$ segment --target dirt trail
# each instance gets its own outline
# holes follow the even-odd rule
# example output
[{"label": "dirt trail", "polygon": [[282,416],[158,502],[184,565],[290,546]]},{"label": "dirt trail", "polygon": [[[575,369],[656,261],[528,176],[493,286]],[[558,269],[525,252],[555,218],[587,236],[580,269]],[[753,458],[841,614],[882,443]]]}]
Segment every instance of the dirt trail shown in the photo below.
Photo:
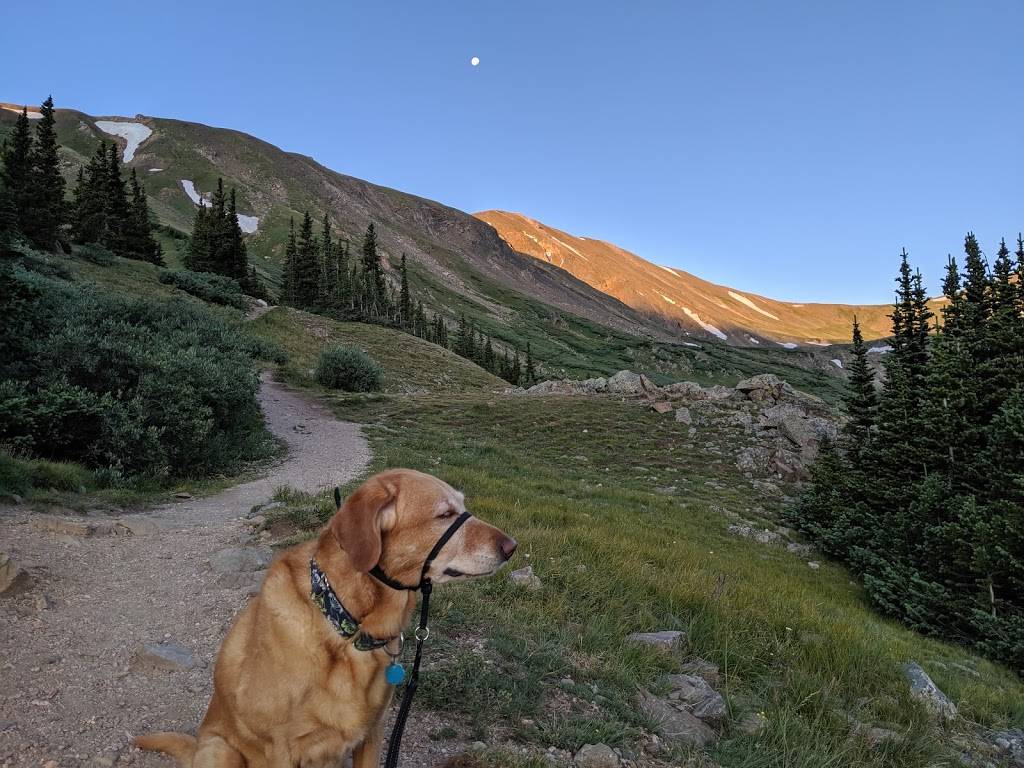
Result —
[{"label": "dirt trail", "polygon": [[[253,547],[245,516],[282,484],[305,490],[344,483],[364,471],[371,453],[358,425],[337,421],[317,403],[264,377],[259,397],[270,429],[288,443],[288,457],[264,477],[206,498],[186,500],[122,519],[137,532],[133,535],[78,535],[38,529],[38,515],[22,507],[0,507],[0,546],[33,575],[33,587],[19,596],[0,598],[0,766],[168,766],[170,761],[128,747],[131,737],[153,729],[195,731],[209,699],[214,658],[232,619],[259,584],[260,572],[216,572],[210,568],[209,557],[230,547]],[[158,671],[135,658],[144,643],[174,642],[192,653],[193,667]],[[84,518],[102,524],[110,519]]]}]

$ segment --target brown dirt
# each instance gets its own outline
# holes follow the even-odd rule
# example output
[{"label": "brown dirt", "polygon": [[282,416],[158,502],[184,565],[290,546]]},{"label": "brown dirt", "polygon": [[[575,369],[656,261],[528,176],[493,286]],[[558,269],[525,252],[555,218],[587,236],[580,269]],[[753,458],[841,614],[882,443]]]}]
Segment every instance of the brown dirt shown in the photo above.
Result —
[{"label": "brown dirt", "polygon": [[[134,736],[152,730],[194,731],[202,717],[211,692],[212,669],[218,648],[234,617],[258,587],[261,572],[223,575],[210,569],[209,557],[223,548],[253,545],[247,516],[254,505],[266,502],[276,488],[286,484],[302,490],[345,483],[365,470],[371,454],[358,425],[336,421],[319,404],[264,377],[260,397],[269,428],[288,443],[288,458],[261,478],[205,498],[188,499],[121,520],[137,533],[110,535],[110,518],[88,517],[98,530],[88,537],[44,529],[31,521],[40,516],[24,506],[0,507],[0,543],[33,576],[31,589],[0,601],[0,766],[169,766],[170,759],[140,752],[129,744]],[[426,736],[443,725],[422,710],[412,716],[402,763],[406,766],[433,766],[457,750],[454,743],[432,741]],[[188,649],[197,663],[192,669],[155,670],[135,661],[142,644],[174,642]]]}]

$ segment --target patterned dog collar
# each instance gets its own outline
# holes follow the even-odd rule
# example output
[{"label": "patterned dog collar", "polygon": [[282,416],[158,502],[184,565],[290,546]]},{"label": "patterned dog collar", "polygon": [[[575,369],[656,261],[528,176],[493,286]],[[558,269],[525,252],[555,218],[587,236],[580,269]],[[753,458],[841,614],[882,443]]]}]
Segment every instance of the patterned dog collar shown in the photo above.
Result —
[{"label": "patterned dog collar", "polygon": [[325,573],[320,569],[314,558],[310,560],[311,598],[322,614],[341,636],[347,638],[355,636],[354,645],[357,650],[369,651],[381,648],[387,645],[391,639],[381,639],[375,638],[360,629],[359,621],[345,608],[330,585]]}]

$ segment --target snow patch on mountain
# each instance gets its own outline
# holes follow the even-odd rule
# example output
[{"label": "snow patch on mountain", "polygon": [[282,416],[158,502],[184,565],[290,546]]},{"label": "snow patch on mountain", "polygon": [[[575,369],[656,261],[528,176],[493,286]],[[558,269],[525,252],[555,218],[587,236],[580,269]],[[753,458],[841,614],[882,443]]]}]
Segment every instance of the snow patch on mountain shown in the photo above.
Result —
[{"label": "snow patch on mountain", "polygon": [[163,171],[165,169],[159,168],[151,168],[147,170],[151,173],[154,173]]},{"label": "snow patch on mountain", "polygon": [[706,331],[714,335],[723,340],[728,338],[726,334],[713,325],[702,320],[699,315],[688,307],[683,307],[684,313],[702,327]]},{"label": "snow patch on mountain", "polygon": [[791,342],[774,342],[778,345],[786,349],[791,350],[798,348],[798,344]]},{"label": "snow patch on mountain", "polygon": [[256,232],[258,228],[259,218],[254,216],[249,216],[241,214],[236,214],[239,226],[243,233],[251,234]]},{"label": "snow patch on mountain", "polygon": [[95,121],[96,127],[108,134],[117,136],[125,139],[127,143],[124,151],[123,162],[127,163],[132,161],[139,146],[152,135],[152,129],[141,123],[103,120]]},{"label": "snow patch on mountain", "polygon": [[659,292],[658,293],[665,301],[674,306],[678,303],[677,302],[669,297]]},{"label": "snow patch on mountain", "polygon": [[552,240],[553,240],[560,245],[568,249],[577,255],[585,261],[589,261],[589,259],[583,254],[572,246],[556,237],[552,236]]},{"label": "snow patch on mountain", "polygon": [[[42,119],[42,114],[39,112],[27,111],[27,118],[30,120],[35,120]],[[15,113],[20,114],[22,110],[18,108],[11,106],[5,106],[4,109]]]},{"label": "snow patch on mountain", "polygon": [[[196,189],[194,184],[191,180],[181,179],[181,184],[184,191],[193,203],[205,207],[210,207],[211,203],[209,197],[202,195]],[[239,226],[243,233],[250,234],[257,232],[259,221],[259,217],[240,214],[236,214]]]},{"label": "snow patch on mountain", "polygon": [[814,340],[805,340],[805,344],[822,347],[827,347],[832,345],[826,342]]},{"label": "snow patch on mountain", "polygon": [[842,362],[840,358],[835,358],[829,361],[837,367],[841,369],[844,367]]},{"label": "snow patch on mountain", "polygon": [[655,265],[662,269],[678,277],[678,273],[676,271],[669,267],[661,265]]},{"label": "snow patch on mountain", "polygon": [[748,335],[747,337],[750,342],[757,345],[761,344],[760,340],[755,337]]},{"label": "snow patch on mountain", "polygon": [[758,306],[751,300],[747,297],[729,290],[728,295],[738,302],[763,315],[775,320],[780,320],[777,316]]},{"label": "snow patch on mountain", "polygon": [[181,184],[186,194],[194,204],[206,207],[210,206],[209,200],[200,194],[196,189],[194,183],[190,180],[181,179]]},{"label": "snow patch on mountain", "polygon": [[893,347],[890,345],[873,346],[867,350],[867,354],[885,354],[889,352],[893,351]]}]

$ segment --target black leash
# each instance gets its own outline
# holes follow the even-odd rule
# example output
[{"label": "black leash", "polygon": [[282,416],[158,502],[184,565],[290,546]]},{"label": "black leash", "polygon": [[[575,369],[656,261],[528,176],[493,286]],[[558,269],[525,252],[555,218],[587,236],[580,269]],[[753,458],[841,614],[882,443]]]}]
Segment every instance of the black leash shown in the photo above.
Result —
[{"label": "black leash", "polygon": [[[422,593],[419,623],[415,631],[416,647],[413,666],[393,728],[389,743],[384,768],[397,768],[401,743],[413,698],[417,689],[423,644],[429,637],[428,621],[430,597],[432,593],[432,582],[426,575],[432,563],[445,545],[472,515],[465,510],[452,523],[435,544],[426,559],[421,570],[419,583],[414,586],[406,585],[388,576],[377,563],[368,573],[394,590],[418,591]],[[341,505],[340,489],[335,488],[334,494],[337,507]]]},{"label": "black leash", "polygon": [[453,522],[435,544],[423,565],[419,584],[415,586],[408,586],[389,578],[377,564],[369,573],[391,588],[414,591],[419,590],[422,596],[421,600],[419,624],[415,632],[416,646],[413,666],[393,728],[385,762],[385,768],[397,768],[402,738],[412,703],[418,684],[423,644],[429,637],[428,617],[432,583],[426,574],[436,556],[457,531],[472,515],[468,512],[463,512]]}]

